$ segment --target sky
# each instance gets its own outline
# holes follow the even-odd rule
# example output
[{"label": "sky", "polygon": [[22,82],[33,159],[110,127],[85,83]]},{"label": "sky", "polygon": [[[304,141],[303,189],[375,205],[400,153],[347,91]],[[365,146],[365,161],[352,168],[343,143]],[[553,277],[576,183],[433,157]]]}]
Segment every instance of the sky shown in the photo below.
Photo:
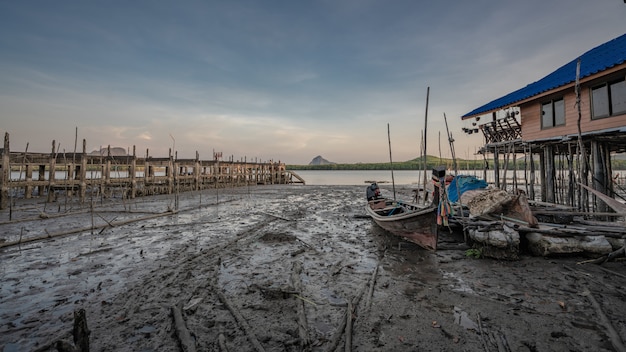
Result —
[{"label": "sky", "polygon": [[135,149],[138,156],[166,157],[171,149],[181,158],[212,159],[213,152],[222,152],[225,160],[281,161],[290,164],[308,164],[316,155],[337,163],[388,162],[391,154],[393,161],[406,161],[419,156],[427,117],[427,153],[451,157],[446,120],[457,158],[471,159],[484,140],[481,134],[468,135],[461,130],[472,122],[460,120],[463,114],[540,79],[590,49],[626,33],[626,3],[622,0],[514,0],[434,1],[412,0],[197,0],[20,1],[0,0],[0,134],[9,133],[11,151],[50,152],[55,139],[58,152],[74,152],[77,135],[79,153],[85,138],[88,152],[108,146]]}]

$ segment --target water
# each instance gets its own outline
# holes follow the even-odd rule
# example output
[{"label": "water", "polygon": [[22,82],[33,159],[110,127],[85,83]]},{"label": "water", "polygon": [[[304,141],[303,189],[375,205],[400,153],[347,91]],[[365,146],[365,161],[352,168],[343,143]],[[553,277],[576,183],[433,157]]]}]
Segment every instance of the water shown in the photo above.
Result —
[{"label": "water", "polygon": [[[392,173],[388,170],[298,170],[294,172],[302,177],[305,181],[307,185],[365,185],[370,183],[370,181],[375,181],[379,183],[392,183]],[[393,172],[393,182],[397,185],[419,185],[423,183],[423,170],[397,170]],[[459,174],[472,175],[482,178],[482,170],[478,171],[460,171]],[[431,170],[426,173],[427,178],[427,182],[431,182]],[[489,173],[493,176],[493,171]]]},{"label": "water", "polygon": [[[392,183],[391,171],[383,170],[299,170],[294,172],[299,175],[305,180],[307,185],[365,185],[370,183],[370,181],[375,181],[379,183]],[[422,182],[422,172],[410,170],[393,171],[394,181],[396,185],[405,185],[418,184]]]}]

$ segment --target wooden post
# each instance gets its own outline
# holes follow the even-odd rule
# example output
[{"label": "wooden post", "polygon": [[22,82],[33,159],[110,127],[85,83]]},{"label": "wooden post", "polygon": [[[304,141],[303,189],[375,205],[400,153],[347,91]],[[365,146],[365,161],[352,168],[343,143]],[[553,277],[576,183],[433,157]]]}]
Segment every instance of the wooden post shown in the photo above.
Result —
[{"label": "wooden post", "polygon": [[[612,190],[612,181],[610,176],[612,172],[610,162],[610,152],[606,143],[602,143],[595,140],[591,142],[591,149],[593,164],[593,188],[605,194],[610,195],[610,191]],[[597,197],[593,196],[593,197],[597,207],[596,211],[603,212],[607,212],[610,208],[602,201],[598,201]]]},{"label": "wooden post", "polygon": [[102,176],[102,184],[101,193],[104,197],[108,197],[107,191],[110,181],[111,160],[110,145],[108,145],[107,150],[107,155]]},{"label": "wooden post", "polygon": [[166,167],[166,171],[168,190],[168,194],[172,194],[173,192],[174,176],[173,166],[174,168],[173,161],[172,151],[170,147],[169,152],[169,157],[168,166]]},{"label": "wooden post", "polygon": [[231,159],[229,163],[229,168],[228,166],[229,173],[230,187],[233,187],[233,175],[234,167],[233,162],[233,158],[231,155]]},{"label": "wooden post", "polygon": [[201,164],[199,160],[199,154],[197,150],[196,152],[196,157],[194,163],[193,173],[194,177],[194,185],[193,189],[195,190],[199,190],[201,189],[200,176],[200,172]]},{"label": "wooden post", "polygon": [[[38,170],[38,181],[45,181],[45,168],[46,170],[45,164],[43,165],[39,165]],[[42,185],[40,185],[37,187],[38,191],[38,196],[41,197],[44,193],[44,188],[46,188]]]},{"label": "wooden post", "polygon": [[569,182],[567,186],[567,202],[566,204],[570,206],[574,206],[574,193],[576,189],[576,180],[574,174],[574,153],[572,150],[572,144],[568,142],[567,147],[567,166],[569,173],[567,178]]},{"label": "wooden post", "polygon": [[515,191],[518,187],[517,177],[517,153],[515,149],[514,142],[511,142],[512,151],[513,169],[513,188]]},{"label": "wooden post", "polygon": [[504,164],[503,167],[502,184],[501,182],[502,187],[501,188],[506,191],[508,185],[507,178],[507,174],[509,166],[510,150],[510,144],[508,143],[503,146],[504,153],[503,160]]},{"label": "wooden post", "polygon": [[544,154],[545,182],[545,189],[546,194],[545,202],[555,203],[555,174],[554,151],[554,147],[550,145],[546,145],[543,150]]},{"label": "wooden post", "polygon": [[535,200],[535,182],[536,178],[535,173],[535,165],[533,156],[532,145],[529,144],[529,151],[530,171],[530,186],[529,191],[530,199]]},{"label": "wooden post", "polygon": [[82,144],[81,166],[80,175],[80,199],[81,203],[84,203],[86,198],[87,181],[86,177],[87,171],[87,160],[86,145],[86,141],[87,140],[83,139]]},{"label": "wooden post", "polygon": [[423,168],[424,166],[423,175],[423,197],[424,201],[426,201],[428,193],[426,185],[427,185],[427,135],[428,115],[429,95],[430,87],[427,87],[427,92],[425,112],[424,130],[423,143]]},{"label": "wooden post", "polygon": [[495,186],[496,188],[500,188],[500,179],[499,175],[500,171],[499,160],[500,156],[499,155],[499,150],[498,146],[495,146],[494,149],[494,168],[493,166],[494,172],[494,180]]},{"label": "wooden post", "polygon": [[48,188],[47,201],[49,202],[54,200],[54,191],[53,187],[55,183],[55,179],[56,157],[56,142],[54,139],[52,142],[52,148],[49,165],[48,180]]},{"label": "wooden post", "polygon": [[32,165],[26,163],[25,168],[25,179],[26,183],[25,190],[25,198],[28,199],[32,198],[33,187],[32,184],[32,177],[33,169]]},{"label": "wooden post", "polygon": [[10,171],[10,158],[9,139],[9,135],[6,131],[4,141],[4,146],[2,156],[2,161],[0,177],[0,209],[7,209],[9,205],[9,193]]},{"label": "wooden post", "polygon": [[136,147],[137,146],[133,145],[133,149],[131,163],[129,172],[130,174],[131,185],[130,194],[130,198],[133,199],[136,197],[137,186],[136,173]]},{"label": "wooden post", "polygon": [[541,149],[539,153],[539,158],[540,158],[539,162],[540,166],[539,175],[541,182],[541,190],[540,194],[541,198],[541,201],[545,202],[547,195],[546,197],[547,192],[546,187],[546,169],[545,154],[543,150]]}]

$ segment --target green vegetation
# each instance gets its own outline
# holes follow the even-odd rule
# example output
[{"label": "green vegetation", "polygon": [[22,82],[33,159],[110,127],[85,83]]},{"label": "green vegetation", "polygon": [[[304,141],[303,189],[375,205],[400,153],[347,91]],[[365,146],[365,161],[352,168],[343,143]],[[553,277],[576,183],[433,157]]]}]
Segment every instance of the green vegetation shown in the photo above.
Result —
[{"label": "green vegetation", "polygon": [[468,257],[476,259],[480,259],[482,256],[482,252],[480,249],[472,248],[471,249],[467,249],[465,252],[465,256]]},{"label": "green vegetation", "polygon": [[[287,170],[297,171],[298,170],[391,170],[391,166],[389,162],[384,163],[366,163],[344,164],[310,165],[286,165]],[[494,169],[494,164],[493,159],[482,160],[482,156],[481,159],[473,160],[457,159],[457,168],[460,170],[483,170],[486,162],[488,169]],[[406,161],[393,163],[393,170],[424,170],[423,161],[421,157]],[[443,165],[449,169],[453,169],[453,163],[452,159],[441,158],[429,155],[427,158],[427,170],[431,170],[434,167]],[[621,159],[613,158],[611,162],[613,170],[626,170],[626,159]],[[524,170],[525,167],[523,158],[516,160],[517,170]],[[510,159],[507,168],[512,171],[515,165]],[[536,170],[540,169],[538,157],[534,161]],[[500,160],[500,168],[504,168],[504,161]]]},{"label": "green vegetation", "polygon": [[[367,163],[345,164],[310,165],[288,165],[286,166],[288,170],[368,170],[390,170],[392,166],[388,163]],[[423,160],[421,157],[406,161],[393,163],[393,170],[420,170],[424,169]],[[439,157],[427,156],[427,168],[431,169],[436,166],[444,165],[449,168],[453,167],[452,159],[440,159]],[[469,168],[482,169],[484,164],[483,160],[468,161]],[[462,164],[462,169],[466,169],[466,164]]]}]

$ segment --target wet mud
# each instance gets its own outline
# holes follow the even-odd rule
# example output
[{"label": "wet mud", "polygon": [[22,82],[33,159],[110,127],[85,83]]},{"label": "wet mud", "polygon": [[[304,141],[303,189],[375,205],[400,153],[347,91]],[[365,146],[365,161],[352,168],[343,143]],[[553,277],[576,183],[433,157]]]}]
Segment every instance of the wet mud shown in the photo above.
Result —
[{"label": "wet mud", "polygon": [[[364,215],[364,186],[304,186],[284,185],[192,192],[127,200],[114,199],[94,200],[93,207],[63,200],[48,204],[38,199],[17,201],[11,212],[0,213],[0,243],[24,242],[0,249],[0,351],[54,351],[53,343],[61,338],[71,342],[74,311],[85,308],[92,351],[181,351],[183,347],[171,308],[179,307],[194,347],[199,351],[332,351],[349,349],[355,351],[615,351],[616,339],[626,340],[625,262],[610,262],[603,265],[576,264],[588,258],[540,258],[522,255],[520,261],[500,261],[467,257],[462,246],[462,234],[444,234],[440,240],[446,249],[430,252],[385,232]],[[399,188],[398,195],[410,198],[411,190]],[[93,229],[71,234],[73,229]]]}]

